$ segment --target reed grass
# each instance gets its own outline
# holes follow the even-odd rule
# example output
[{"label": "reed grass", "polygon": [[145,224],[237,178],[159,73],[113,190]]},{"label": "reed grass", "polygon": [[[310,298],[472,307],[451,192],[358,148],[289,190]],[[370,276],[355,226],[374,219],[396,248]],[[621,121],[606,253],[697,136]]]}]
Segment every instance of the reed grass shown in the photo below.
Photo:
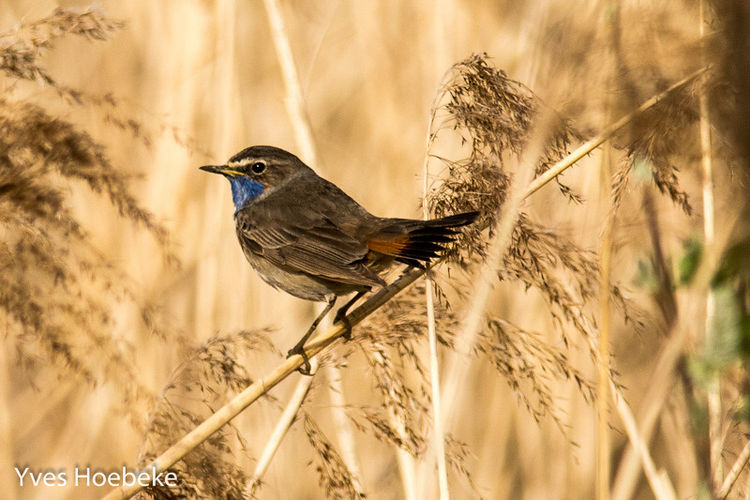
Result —
[{"label": "reed grass", "polygon": [[[499,2],[286,2],[102,2],[100,7],[58,8],[55,3],[14,0],[0,4],[0,318],[4,326],[0,355],[0,478],[9,498],[120,498],[134,489],[19,486],[14,465],[59,470],[86,463],[104,470],[149,465],[178,472],[180,487],[145,489],[142,498],[429,498],[683,498],[690,497],[745,498],[748,488],[748,285],[750,150],[749,10],[742,0],[642,3]],[[250,271],[235,240],[227,187],[196,168],[262,142],[295,151],[378,216],[429,217],[479,209],[480,223],[467,230],[426,281],[422,270],[390,273],[392,285],[353,310],[354,340],[341,344],[341,326],[326,329],[308,345],[321,367],[314,377],[293,381],[302,358],[282,356],[313,317],[311,305],[271,289]],[[603,170],[600,147],[607,144],[613,172]],[[596,415],[600,435],[610,443],[597,452]]]}]

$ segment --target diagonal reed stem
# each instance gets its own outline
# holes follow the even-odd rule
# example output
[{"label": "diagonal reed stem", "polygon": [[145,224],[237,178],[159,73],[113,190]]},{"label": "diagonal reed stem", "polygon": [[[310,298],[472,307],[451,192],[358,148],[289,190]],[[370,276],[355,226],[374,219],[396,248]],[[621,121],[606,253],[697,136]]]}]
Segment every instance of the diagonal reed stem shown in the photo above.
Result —
[{"label": "diagonal reed stem", "polygon": [[726,476],[717,493],[717,498],[724,499],[727,497],[743,469],[744,469],[750,460],[750,441],[746,442],[746,443],[737,459]]},{"label": "diagonal reed stem", "polygon": [[605,128],[601,133],[585,142],[563,159],[555,164],[533,181],[527,190],[526,196],[530,196],[583,157],[595,149],[611,137],[618,131],[632,121],[636,116],[654,106],[675,91],[698,77],[708,70],[708,65],[689,75],[646,101],[637,108]]},{"label": "diagonal reed stem", "polygon": [[[143,469],[148,474],[159,473],[166,470],[255,401],[298,369],[303,363],[303,358],[299,355],[293,355],[285,360],[263,378],[253,383],[195,428]],[[351,326],[355,326],[424,274],[425,270],[415,269],[403,275],[392,284],[380,290],[359,307],[350,313],[347,317]],[[349,331],[343,323],[337,323],[325,332],[312,339],[307,345],[306,354],[310,359]],[[137,483],[129,487],[124,486],[113,490],[102,498],[108,500],[128,498],[143,488]]]}]

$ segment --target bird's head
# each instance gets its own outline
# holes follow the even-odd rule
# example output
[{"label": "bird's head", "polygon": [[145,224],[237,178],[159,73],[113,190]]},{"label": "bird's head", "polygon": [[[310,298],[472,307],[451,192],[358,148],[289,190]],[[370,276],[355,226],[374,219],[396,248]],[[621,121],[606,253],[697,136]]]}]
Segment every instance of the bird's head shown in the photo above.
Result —
[{"label": "bird's head", "polygon": [[272,146],[252,146],[241,151],[230,158],[225,165],[210,165],[199,167],[202,170],[223,175],[228,179],[231,185],[233,201],[235,206],[235,212],[263,196],[267,196],[270,192],[303,171],[310,170],[301,160],[291,153]]}]

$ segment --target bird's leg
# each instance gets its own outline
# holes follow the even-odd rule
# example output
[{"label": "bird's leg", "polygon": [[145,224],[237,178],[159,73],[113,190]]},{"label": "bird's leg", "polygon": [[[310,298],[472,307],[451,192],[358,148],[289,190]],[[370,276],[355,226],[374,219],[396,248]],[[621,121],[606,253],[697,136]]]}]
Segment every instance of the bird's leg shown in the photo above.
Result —
[{"label": "bird's leg", "polygon": [[351,340],[352,329],[351,324],[349,320],[346,315],[349,308],[367,292],[365,291],[361,291],[356,293],[352,299],[351,299],[338,310],[335,315],[333,322],[335,323],[339,321],[343,323],[346,329],[346,333],[343,336],[346,341]]},{"label": "bird's leg", "polygon": [[304,350],[304,345],[323,318],[333,307],[338,296],[333,295],[328,301],[327,305],[323,310],[316,318],[302,337],[294,347],[288,351],[287,357],[291,357],[292,355],[299,354],[303,359],[304,363],[299,370],[303,375],[310,375],[311,366],[310,365],[309,360]]}]

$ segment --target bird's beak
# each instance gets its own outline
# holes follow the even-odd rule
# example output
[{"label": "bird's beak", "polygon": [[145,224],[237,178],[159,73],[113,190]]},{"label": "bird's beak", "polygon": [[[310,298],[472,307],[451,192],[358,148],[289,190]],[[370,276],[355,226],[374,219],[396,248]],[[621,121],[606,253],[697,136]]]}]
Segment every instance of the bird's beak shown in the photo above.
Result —
[{"label": "bird's beak", "polygon": [[240,171],[234,170],[229,167],[225,165],[216,166],[214,165],[207,165],[205,166],[201,166],[200,169],[208,172],[213,173],[224,175],[230,177],[240,176],[243,175]]}]

